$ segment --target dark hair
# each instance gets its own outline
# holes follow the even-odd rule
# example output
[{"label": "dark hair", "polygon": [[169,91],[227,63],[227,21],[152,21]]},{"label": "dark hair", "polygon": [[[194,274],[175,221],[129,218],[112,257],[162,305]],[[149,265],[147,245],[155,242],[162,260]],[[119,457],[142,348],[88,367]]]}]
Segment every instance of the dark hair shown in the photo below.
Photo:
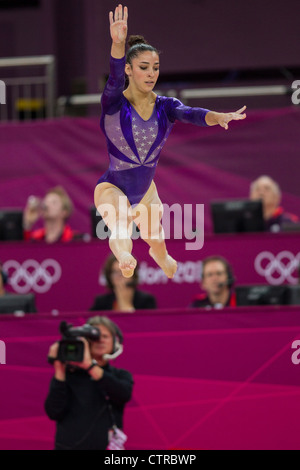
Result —
[{"label": "dark hair", "polygon": [[155,52],[159,55],[160,53],[156,48],[152,46],[147,42],[143,36],[139,35],[131,35],[128,39],[128,50],[126,56],[126,63],[130,64],[131,66],[132,62],[132,59],[137,57],[140,53],[147,51]]},{"label": "dark hair", "polygon": [[[116,258],[112,253],[107,259],[104,265],[103,271],[106,281],[108,287],[113,291],[114,289],[113,282],[112,284],[111,278],[112,268],[113,264],[118,260]],[[135,268],[133,276],[130,278],[128,278],[128,281],[132,287],[136,288],[136,287],[138,283],[138,264],[136,268]]]},{"label": "dark hair", "polygon": [[227,276],[228,284],[229,288],[230,286],[231,288],[235,281],[233,271],[233,269],[229,262],[222,256],[217,255],[213,255],[206,258],[202,261],[202,278],[203,280],[203,275],[205,267],[205,266],[211,262],[213,262],[217,261],[222,263],[225,268]]}]

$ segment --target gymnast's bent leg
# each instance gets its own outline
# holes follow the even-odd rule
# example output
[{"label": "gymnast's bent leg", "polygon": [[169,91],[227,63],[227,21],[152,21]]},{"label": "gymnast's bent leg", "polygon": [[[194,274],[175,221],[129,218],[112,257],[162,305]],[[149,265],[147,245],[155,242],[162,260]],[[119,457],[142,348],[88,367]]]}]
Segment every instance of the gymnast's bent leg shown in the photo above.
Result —
[{"label": "gymnast's bent leg", "polygon": [[177,263],[168,253],[165,242],[164,231],[161,222],[163,214],[163,205],[158,195],[155,183],[152,182],[148,191],[139,204],[134,210],[133,214],[133,218],[140,230],[141,238],[150,246],[149,253],[150,255],[169,278],[173,278],[177,269]]},{"label": "gymnast's bent leg", "polygon": [[137,262],[131,254],[133,246],[131,238],[132,230],[132,218],[130,215],[130,204],[127,198],[121,190],[115,186],[109,183],[99,183],[95,189],[94,200],[96,208],[101,215],[105,223],[112,233],[109,240],[109,245],[112,252],[115,256],[119,263],[120,268],[124,277],[132,277]]}]

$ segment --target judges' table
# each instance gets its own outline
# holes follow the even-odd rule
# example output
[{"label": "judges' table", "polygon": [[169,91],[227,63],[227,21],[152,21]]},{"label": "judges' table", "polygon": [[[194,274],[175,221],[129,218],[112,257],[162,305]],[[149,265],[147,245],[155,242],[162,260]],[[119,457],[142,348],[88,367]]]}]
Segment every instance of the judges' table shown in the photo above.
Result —
[{"label": "judges' table", "polygon": [[[300,449],[299,425],[300,417],[300,323],[300,306],[288,307],[261,307],[226,309],[209,313],[201,310],[184,309],[154,310],[130,314],[105,312],[118,324],[124,334],[124,353],[114,361],[114,366],[131,370],[135,382],[133,396],[125,411],[124,428],[128,436],[126,449]],[[83,324],[89,316],[89,312],[71,312],[53,316],[45,314],[26,315],[20,318],[13,315],[0,315],[0,333],[2,362],[7,363],[0,365],[1,401],[0,414],[0,449],[53,449],[55,426],[45,414],[44,404],[53,370],[47,363],[49,345],[59,338],[59,323],[64,320],[77,326]]]},{"label": "judges' table", "polygon": [[[169,252],[178,262],[178,270],[173,280],[169,280],[148,254],[148,246],[141,240],[135,240],[133,252],[140,264],[140,288],[154,294],[157,298],[159,308],[184,308],[188,306],[193,296],[199,292],[199,281],[201,273],[201,261],[204,257],[217,254],[225,256],[233,266],[237,284],[298,284],[298,269],[300,258],[300,233],[281,233],[277,234],[257,233],[250,234],[205,236],[203,248],[196,250],[187,249],[189,240],[167,240]],[[0,244],[0,258],[10,275],[10,291],[20,293],[34,292],[36,297],[38,311],[49,312],[55,309],[61,311],[88,310],[92,304],[95,295],[105,292],[104,280],[99,274],[107,256],[110,253],[107,240],[94,239],[89,242],[80,241],[63,244],[48,245],[44,243],[8,242]]]}]

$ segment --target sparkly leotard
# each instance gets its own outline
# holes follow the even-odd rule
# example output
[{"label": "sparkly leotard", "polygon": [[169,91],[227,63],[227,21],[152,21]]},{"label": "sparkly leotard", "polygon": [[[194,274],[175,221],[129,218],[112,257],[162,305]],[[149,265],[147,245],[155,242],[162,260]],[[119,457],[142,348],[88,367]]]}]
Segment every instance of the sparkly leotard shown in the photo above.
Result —
[{"label": "sparkly leotard", "polygon": [[125,82],[125,58],[117,59],[110,57],[110,74],[101,98],[102,110],[101,114],[100,125],[106,137],[110,161],[109,168],[96,183],[108,182],[119,188],[127,197],[132,206],[139,203],[148,190],[153,179],[161,151],[176,120],[206,127],[205,115],[209,110],[201,108],[192,108],[184,105],[177,99],[157,95],[152,115],[148,121],[143,120],[126,98],[123,93]]}]

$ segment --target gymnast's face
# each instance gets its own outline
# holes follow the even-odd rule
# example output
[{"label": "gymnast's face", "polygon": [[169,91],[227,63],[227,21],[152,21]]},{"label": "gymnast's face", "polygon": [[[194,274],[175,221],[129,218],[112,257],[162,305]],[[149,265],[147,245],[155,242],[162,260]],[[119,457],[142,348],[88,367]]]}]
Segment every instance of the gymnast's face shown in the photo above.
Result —
[{"label": "gymnast's face", "polygon": [[157,53],[152,51],[146,51],[141,53],[136,57],[132,59],[132,64],[126,64],[125,71],[129,78],[130,85],[134,86],[137,90],[144,93],[151,92],[156,84],[159,74],[159,57]]}]

